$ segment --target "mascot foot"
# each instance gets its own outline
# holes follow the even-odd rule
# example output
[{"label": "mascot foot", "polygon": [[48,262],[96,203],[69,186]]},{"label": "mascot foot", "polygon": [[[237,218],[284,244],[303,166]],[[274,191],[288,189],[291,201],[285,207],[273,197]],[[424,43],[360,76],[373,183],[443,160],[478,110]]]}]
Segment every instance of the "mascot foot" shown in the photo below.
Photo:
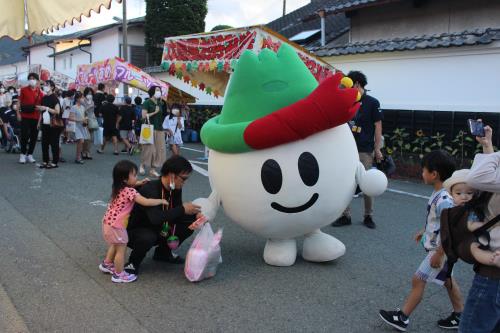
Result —
[{"label": "mascot foot", "polygon": [[303,249],[302,256],[305,260],[315,262],[322,262],[331,261],[345,254],[346,249],[344,244],[334,237],[324,233],[319,230],[317,230],[307,235],[305,235],[305,239],[303,245]]},{"label": "mascot foot", "polygon": [[268,239],[265,246],[264,253],[263,257],[265,262],[269,265],[278,266],[290,266],[294,264],[296,259],[297,251],[296,243],[295,239],[280,240],[276,240]]}]

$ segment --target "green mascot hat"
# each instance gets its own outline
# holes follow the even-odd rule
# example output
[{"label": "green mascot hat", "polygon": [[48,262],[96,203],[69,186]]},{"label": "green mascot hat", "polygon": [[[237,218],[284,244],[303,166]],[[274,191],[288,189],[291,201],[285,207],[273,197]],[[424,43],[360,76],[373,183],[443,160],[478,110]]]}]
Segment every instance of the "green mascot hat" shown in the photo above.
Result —
[{"label": "green mascot hat", "polygon": [[341,81],[344,75],[339,72],[325,80],[319,86],[316,80],[291,46],[284,43],[276,53],[266,48],[257,56],[252,51],[245,51],[240,58],[228,86],[225,103],[220,115],[209,120],[202,128],[201,135],[203,143],[211,149],[226,153],[240,153],[258,149],[264,149],[306,138],[311,135],[347,122],[354,116],[359,107],[358,101],[360,97],[356,89],[345,88]]}]

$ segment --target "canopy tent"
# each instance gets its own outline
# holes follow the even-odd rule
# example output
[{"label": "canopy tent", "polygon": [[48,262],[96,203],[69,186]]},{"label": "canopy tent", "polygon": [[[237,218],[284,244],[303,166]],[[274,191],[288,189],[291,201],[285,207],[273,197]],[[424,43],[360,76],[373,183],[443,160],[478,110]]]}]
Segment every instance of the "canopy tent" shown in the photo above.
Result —
[{"label": "canopy tent", "polygon": [[[17,40],[27,35],[38,34],[45,32],[51,32],[64,26],[73,24],[73,20],[81,21],[82,16],[90,17],[92,10],[98,13],[102,7],[109,9],[113,0],[80,0],[71,2],[58,0],[0,0],[0,8],[5,9],[0,15],[0,37],[7,36]],[[115,0],[120,4],[122,0]]]},{"label": "canopy tent", "polygon": [[230,29],[213,32],[171,37],[165,38],[161,67],[171,75],[194,87],[216,98],[223,96],[231,73],[237,61],[244,50],[251,50],[258,54],[262,49],[268,48],[276,52],[283,42],[293,46],[300,57],[315,77],[319,81],[333,74],[334,68],[298,45],[264,26],[253,26],[251,27]]},{"label": "canopy tent", "polygon": [[100,83],[124,83],[146,92],[152,86],[158,86],[161,88],[163,97],[168,95],[169,87],[166,83],[151,76],[135,66],[118,57],[117,57],[91,63],[77,66],[76,81],[77,90],[89,86],[95,86]]}]

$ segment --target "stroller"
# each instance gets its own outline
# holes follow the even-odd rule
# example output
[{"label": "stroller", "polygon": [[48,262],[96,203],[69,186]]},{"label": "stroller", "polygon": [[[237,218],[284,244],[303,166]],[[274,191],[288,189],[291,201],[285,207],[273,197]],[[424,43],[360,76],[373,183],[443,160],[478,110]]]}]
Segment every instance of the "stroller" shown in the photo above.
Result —
[{"label": "stroller", "polygon": [[19,129],[17,129],[13,128],[9,123],[7,126],[7,131],[9,135],[9,138],[8,138],[6,143],[5,150],[7,153],[13,153],[17,154],[21,152],[21,150],[19,138]]}]

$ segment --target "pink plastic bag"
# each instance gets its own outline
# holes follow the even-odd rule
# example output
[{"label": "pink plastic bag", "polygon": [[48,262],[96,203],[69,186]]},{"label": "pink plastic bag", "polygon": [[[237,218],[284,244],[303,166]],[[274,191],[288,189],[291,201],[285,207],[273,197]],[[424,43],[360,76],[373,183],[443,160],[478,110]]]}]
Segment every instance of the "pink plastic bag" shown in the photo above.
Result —
[{"label": "pink plastic bag", "polygon": [[187,254],[186,259],[184,272],[187,279],[192,282],[197,282],[207,278],[212,278],[216,273],[217,267],[222,261],[220,243],[222,236],[222,229],[219,230],[214,234],[212,229],[209,223],[205,223],[195,238]]}]

